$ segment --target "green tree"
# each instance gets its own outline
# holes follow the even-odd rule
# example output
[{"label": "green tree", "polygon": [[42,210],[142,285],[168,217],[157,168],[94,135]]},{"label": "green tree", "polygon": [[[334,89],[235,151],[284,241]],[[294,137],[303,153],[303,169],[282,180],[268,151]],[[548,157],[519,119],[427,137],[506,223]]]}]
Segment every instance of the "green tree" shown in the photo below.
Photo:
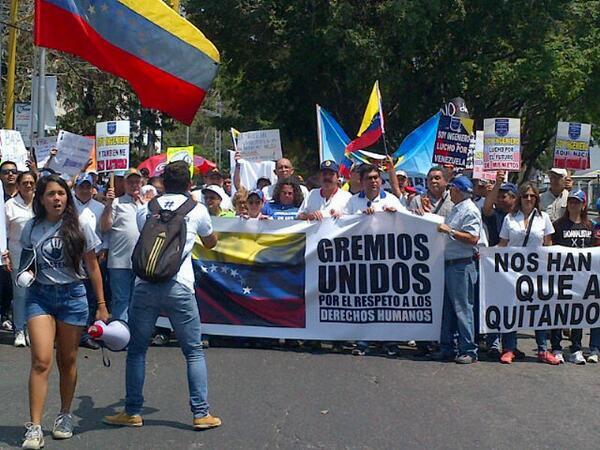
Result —
[{"label": "green tree", "polygon": [[483,118],[505,116],[522,118],[523,166],[525,177],[535,167],[549,164],[557,120],[570,120],[599,123],[600,1],[522,0],[491,2],[483,0],[379,0],[366,2],[357,0],[298,0],[294,1],[262,0],[188,0],[185,5],[190,18],[220,49],[223,61],[219,83],[222,96],[231,102],[232,117],[223,117],[221,126],[235,125],[240,128],[275,127],[282,129],[285,151],[306,168],[315,168],[317,146],[314,104],[319,103],[332,112],[351,136],[357,131],[373,81],[380,79],[389,142],[394,149],[408,132],[438,110],[442,103],[456,96],[464,97],[481,130]]}]

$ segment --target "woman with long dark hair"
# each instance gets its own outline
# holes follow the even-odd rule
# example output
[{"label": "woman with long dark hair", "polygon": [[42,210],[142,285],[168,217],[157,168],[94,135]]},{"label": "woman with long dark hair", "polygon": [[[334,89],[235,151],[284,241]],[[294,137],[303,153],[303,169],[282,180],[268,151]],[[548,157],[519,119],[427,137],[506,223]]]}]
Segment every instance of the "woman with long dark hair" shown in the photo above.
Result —
[{"label": "woman with long dark hair", "polygon": [[37,176],[35,172],[22,172],[17,177],[17,186],[18,194],[10,199],[5,203],[6,223],[8,242],[8,250],[5,255],[6,257],[4,268],[11,272],[13,287],[13,318],[15,334],[14,343],[15,347],[25,347],[27,343],[25,331],[25,303],[26,289],[15,284],[16,270],[19,266],[21,251],[20,239],[24,228],[26,224],[33,216],[33,210],[32,206]]},{"label": "woman with long dark hair", "polygon": [[273,191],[273,197],[272,201],[265,204],[262,211],[264,215],[280,220],[292,220],[296,218],[299,208],[303,201],[304,197],[298,180],[294,177],[289,177],[278,181]]},{"label": "woman with long dark hair", "polygon": [[[522,247],[533,248],[552,245],[552,236],[555,230],[547,213],[539,210],[539,191],[532,183],[528,182],[520,186],[519,193],[513,212],[506,215],[499,234],[500,240],[498,247]],[[537,355],[540,362],[553,365],[560,364],[559,360],[547,349],[547,330],[535,330],[535,337],[538,349]],[[509,332],[502,335],[503,351],[499,360],[506,365],[513,362],[516,356],[517,342],[517,332]]]},{"label": "woman with long dark hair", "polygon": [[73,422],[70,411],[76,385],[77,375],[76,358],[82,331],[88,320],[88,308],[85,288],[82,281],[85,277],[84,264],[96,295],[98,306],[96,319],[107,321],[109,316],[106,307],[99,268],[94,249],[100,242],[94,230],[94,224],[79,220],[72,196],[66,182],[56,175],[49,175],[38,181],[33,203],[34,218],[27,223],[21,237],[24,259],[26,249],[33,249],[35,256],[35,271],[28,271],[35,279],[28,289],[26,301],[26,314],[31,346],[31,365],[29,381],[29,401],[31,420],[27,425],[23,448],[36,449],[43,447],[44,443],[41,421],[48,388],[48,379],[52,363],[53,348],[56,344],[56,358],[60,379],[61,409],[54,423],[52,434],[55,439],[67,439],[73,435]]}]

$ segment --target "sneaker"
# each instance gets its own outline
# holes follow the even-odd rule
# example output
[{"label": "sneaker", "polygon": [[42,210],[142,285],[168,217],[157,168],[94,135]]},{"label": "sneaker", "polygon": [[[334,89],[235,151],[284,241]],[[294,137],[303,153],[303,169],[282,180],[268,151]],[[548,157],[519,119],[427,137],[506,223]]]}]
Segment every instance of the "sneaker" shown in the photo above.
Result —
[{"label": "sneaker", "polygon": [[516,358],[516,356],[514,352],[509,350],[505,350],[501,355],[500,358],[500,362],[503,364],[512,364],[512,363]]},{"label": "sneaker", "polygon": [[583,351],[577,351],[573,353],[572,353],[569,358],[569,362],[579,365],[584,365],[586,364],[586,360],[583,355]]},{"label": "sneaker", "polygon": [[544,363],[552,365],[558,365],[561,363],[560,362],[551,352],[547,351],[541,351],[543,352],[538,352],[538,361]]},{"label": "sneaker", "polygon": [[352,355],[357,356],[365,356],[367,352],[367,349],[355,347],[355,348],[352,349]]},{"label": "sneaker", "polygon": [[6,319],[4,320],[3,320],[0,326],[0,328],[6,331],[14,331],[13,324],[10,319]]},{"label": "sneaker", "polygon": [[165,346],[169,341],[168,337],[163,334],[156,334],[152,340],[152,345],[155,346]]},{"label": "sneaker", "polygon": [[471,364],[477,362],[476,358],[470,355],[461,355],[456,357],[455,362],[458,364]]},{"label": "sneaker", "polygon": [[133,415],[129,415],[124,411],[111,416],[105,416],[102,421],[104,424],[117,426],[140,427],[144,424],[141,416],[137,414]]},{"label": "sneaker", "polygon": [[26,333],[22,330],[15,332],[14,345],[16,347],[26,347],[27,345],[25,334]]},{"label": "sneaker", "polygon": [[26,449],[35,450],[43,448],[45,444],[44,443],[43,432],[39,424],[28,423],[25,425],[26,429],[25,437],[22,444],[22,449]]},{"label": "sneaker", "polygon": [[499,350],[496,348],[492,348],[488,350],[486,354],[487,358],[492,361],[497,361],[501,358],[501,354]]},{"label": "sneaker", "polygon": [[200,418],[193,418],[193,428],[196,430],[201,430],[213,428],[220,426],[222,422],[220,418],[211,416],[209,413],[205,416]]},{"label": "sneaker", "polygon": [[59,413],[55,420],[52,432],[53,439],[70,439],[73,435],[73,419],[71,414],[67,413]]},{"label": "sneaker", "polygon": [[588,363],[598,363],[599,361],[600,352],[597,350],[593,350],[588,357],[587,360]]},{"label": "sneaker", "polygon": [[417,344],[415,340],[411,340],[407,342],[407,345],[410,347],[417,347]]},{"label": "sneaker", "polygon": [[390,357],[394,357],[398,356],[399,352],[399,349],[397,345],[393,344],[387,344],[389,345],[384,345],[384,349],[387,356]]},{"label": "sneaker", "polygon": [[558,350],[556,350],[552,352],[553,356],[559,361],[559,364],[564,364],[565,362],[564,357],[562,351]]}]

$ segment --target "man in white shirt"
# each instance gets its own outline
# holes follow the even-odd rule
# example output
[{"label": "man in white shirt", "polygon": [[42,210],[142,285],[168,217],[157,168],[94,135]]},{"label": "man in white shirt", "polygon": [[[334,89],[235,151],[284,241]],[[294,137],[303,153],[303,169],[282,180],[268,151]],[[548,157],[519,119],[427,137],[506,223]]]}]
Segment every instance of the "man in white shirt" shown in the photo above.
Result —
[{"label": "man in white shirt", "polygon": [[[102,422],[110,425],[139,427],[143,425],[141,414],[144,399],[142,394],[145,374],[145,357],[155,325],[160,313],[164,313],[169,319],[174,328],[183,353],[186,359],[189,391],[189,402],[193,416],[193,429],[208,429],[221,425],[221,420],[210,415],[207,399],[207,372],[201,338],[201,325],[194,287],[194,277],[191,254],[197,234],[205,248],[213,248],[217,243],[217,238],[213,231],[210,217],[204,205],[197,203],[185,217],[186,225],[186,240],[182,255],[182,263],[178,272],[169,281],[156,283],[137,279],[133,298],[131,303],[129,324],[131,337],[127,352],[125,411],[112,416],[106,416]],[[165,194],[156,199],[161,209],[176,210],[186,202],[191,184],[188,166],[184,161],[176,161],[167,165],[163,175]],[[146,204],[137,212],[137,224],[142,230],[148,217],[148,208]]]},{"label": "man in white shirt", "polygon": [[568,191],[565,187],[566,179],[568,173],[566,169],[558,168],[553,168],[549,170],[550,188],[542,194],[540,196],[539,202],[541,210],[547,212],[552,222],[557,220],[564,215],[567,205]]},{"label": "man in white shirt", "polygon": [[298,216],[298,220],[321,220],[327,217],[337,218],[343,216],[344,209],[351,197],[350,193],[339,188],[339,176],[338,174],[339,168],[336,162],[331,160],[326,160],[320,164],[320,174],[321,188],[313,189],[305,199],[299,209]]},{"label": "man in white shirt", "polygon": [[[80,221],[86,221],[93,226],[98,237],[102,242],[103,237],[100,224],[100,219],[104,209],[104,205],[92,198],[95,186],[92,174],[85,174],[77,178],[75,182],[74,193],[73,199],[79,216]],[[88,279],[84,279],[88,301],[90,322],[96,316],[96,301],[94,292]],[[80,345],[92,349],[98,349],[99,345],[85,332],[81,335]],[[102,243],[96,247],[96,254],[100,261],[100,254],[103,248]],[[103,281],[105,274],[103,271]]]},{"label": "man in white shirt", "polygon": [[127,321],[128,309],[133,291],[135,276],[133,272],[131,259],[135,245],[139,237],[139,232],[136,219],[137,208],[143,204],[141,196],[141,176],[136,169],[129,169],[124,176],[124,186],[125,194],[115,199],[115,188],[107,189],[106,204],[101,216],[101,230],[105,238],[108,236],[109,242],[107,267],[108,267],[112,297],[111,313],[114,318]]},{"label": "man in white shirt", "polygon": [[376,166],[369,164],[364,164],[360,170],[360,176],[362,191],[352,196],[344,209],[344,214],[366,214],[368,215],[384,211],[388,212],[407,211],[400,201],[394,194],[387,192],[382,189],[382,181],[380,173]]}]

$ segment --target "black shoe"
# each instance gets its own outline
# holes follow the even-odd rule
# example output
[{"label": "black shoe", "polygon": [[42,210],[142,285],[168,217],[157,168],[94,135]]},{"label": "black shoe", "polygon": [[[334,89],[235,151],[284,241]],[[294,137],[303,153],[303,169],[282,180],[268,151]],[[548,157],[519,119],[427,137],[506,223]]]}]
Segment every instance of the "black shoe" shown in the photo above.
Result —
[{"label": "black shoe", "polygon": [[514,352],[516,361],[517,360],[525,360],[526,358],[526,357],[525,353],[519,350],[520,349],[515,349]]},{"label": "black shoe", "polygon": [[455,361],[455,355],[451,354],[441,351],[433,353],[430,354],[430,359],[434,361],[442,362],[446,362]]},{"label": "black shoe", "polygon": [[89,349],[96,350],[100,349],[100,345],[90,337],[88,336],[83,336],[80,341],[80,347],[88,348]]},{"label": "black shoe", "polygon": [[497,361],[500,359],[501,353],[498,349],[494,348],[489,349],[486,354],[488,360],[489,359],[491,361]]}]

